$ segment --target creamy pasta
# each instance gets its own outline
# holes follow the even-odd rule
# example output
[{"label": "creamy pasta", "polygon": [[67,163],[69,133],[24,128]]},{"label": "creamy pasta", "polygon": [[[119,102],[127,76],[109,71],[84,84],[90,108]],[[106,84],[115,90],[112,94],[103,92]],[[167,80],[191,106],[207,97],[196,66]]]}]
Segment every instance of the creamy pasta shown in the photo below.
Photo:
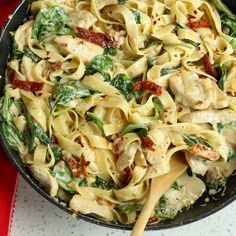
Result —
[{"label": "creamy pasta", "polygon": [[173,219],[178,212],[194,203],[206,191],[213,195],[225,187],[226,180],[236,168],[235,148],[236,144],[236,55],[236,16],[218,1],[190,0],[90,0],[40,0],[32,3],[30,16],[16,31],[11,33],[13,39],[12,54],[8,64],[6,85],[1,102],[1,111],[3,133],[10,146],[20,154],[23,162],[27,165],[33,176],[50,195],[59,199],[75,212],[93,215],[106,221],[112,221],[124,224],[133,224],[137,217],[147,196],[152,178],[168,173],[170,169],[169,162],[173,154],[181,152],[189,164],[190,170],[177,180],[169,189],[157,204],[148,223],[156,223],[161,220]]}]

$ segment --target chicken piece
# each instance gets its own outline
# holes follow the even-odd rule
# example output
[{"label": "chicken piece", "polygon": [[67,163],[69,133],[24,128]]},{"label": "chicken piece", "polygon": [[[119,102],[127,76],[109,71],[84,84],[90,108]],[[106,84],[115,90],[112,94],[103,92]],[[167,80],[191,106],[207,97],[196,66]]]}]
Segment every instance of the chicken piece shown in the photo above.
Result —
[{"label": "chicken piece", "polygon": [[45,190],[49,193],[51,197],[55,197],[57,194],[58,188],[58,184],[55,178],[51,176],[50,172],[49,174],[49,170],[47,167],[40,165],[38,165],[34,164],[36,165],[31,165],[29,168],[33,176]]},{"label": "chicken piece", "polygon": [[123,47],[125,42],[125,38],[123,32],[121,31],[122,32],[118,32],[112,29],[110,29],[106,34],[109,39],[111,40],[112,44],[113,47],[115,48],[119,48],[119,49]]},{"label": "chicken piece", "polygon": [[76,194],[77,195],[74,195],[70,202],[70,208],[75,211],[84,214],[94,214],[105,220],[110,221],[112,221],[114,217],[113,216],[111,208],[111,206],[105,205],[100,205],[96,200],[92,200]]},{"label": "chicken piece", "polygon": [[220,157],[219,153],[215,152],[212,148],[208,147],[205,145],[198,143],[189,147],[187,150],[190,153],[194,156],[198,156],[197,157],[212,161],[215,161],[219,159]]},{"label": "chicken piece", "polygon": [[221,172],[219,167],[213,167],[209,169],[206,173],[206,179],[207,183],[213,184],[216,180],[224,180],[225,178],[225,177]]},{"label": "chicken piece", "polygon": [[207,109],[210,107],[218,109],[224,108],[228,106],[229,101],[227,95],[222,91],[218,87],[215,82],[210,79],[205,79],[199,78],[197,74],[193,72],[188,71],[182,68],[181,73],[172,75],[169,79],[169,85],[171,89],[175,96],[175,98],[178,102],[183,104],[184,106],[188,106],[194,109],[200,110]]},{"label": "chicken piece", "polygon": [[188,152],[186,150],[185,155],[186,159],[193,173],[199,174],[203,176],[204,176],[208,169],[208,165],[204,162],[202,161],[204,160],[195,157]]},{"label": "chicken piece", "polygon": [[79,55],[82,61],[86,63],[90,62],[95,56],[103,54],[103,48],[95,44],[89,42],[80,38],[78,38],[71,36],[60,36],[55,38],[55,41],[59,47],[60,51],[65,55],[71,54],[75,54]]},{"label": "chicken piece", "polygon": [[182,115],[184,116],[179,117],[179,120],[182,122],[195,123],[200,123],[198,124],[205,123],[212,123],[210,124],[219,123],[228,123],[236,120],[236,111],[233,111],[229,109],[225,109],[223,110],[212,110],[196,111],[189,113]]},{"label": "chicken piece", "polygon": [[71,20],[68,24],[68,25],[76,31],[76,28],[79,27],[86,28],[84,29],[89,29],[91,27],[96,23],[97,20],[98,19],[94,16],[89,12],[85,10],[81,10],[78,12],[73,12],[69,15]]}]

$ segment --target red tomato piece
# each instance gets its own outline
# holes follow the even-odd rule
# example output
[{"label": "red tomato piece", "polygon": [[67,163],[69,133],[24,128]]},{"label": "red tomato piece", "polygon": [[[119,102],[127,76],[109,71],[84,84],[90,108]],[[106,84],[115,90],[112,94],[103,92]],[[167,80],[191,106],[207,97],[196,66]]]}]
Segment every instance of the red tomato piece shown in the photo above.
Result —
[{"label": "red tomato piece", "polygon": [[143,90],[148,90],[152,93],[158,96],[160,96],[162,93],[162,87],[153,82],[149,81],[137,81],[134,85],[134,91]]},{"label": "red tomato piece", "polygon": [[216,69],[214,68],[210,61],[208,54],[205,54],[203,57],[203,64],[206,72],[210,75],[217,79],[219,78],[219,76]]}]

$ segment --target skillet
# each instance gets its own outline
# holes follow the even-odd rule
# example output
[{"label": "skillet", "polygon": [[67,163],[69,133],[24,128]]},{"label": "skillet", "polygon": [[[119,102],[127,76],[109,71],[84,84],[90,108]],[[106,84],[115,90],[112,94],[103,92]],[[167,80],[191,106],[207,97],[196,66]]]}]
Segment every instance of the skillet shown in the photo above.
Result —
[{"label": "skillet", "polygon": [[[153,230],[173,228],[176,227],[200,220],[218,211],[229,204],[236,199],[236,185],[235,176],[230,176],[227,181],[226,190],[224,195],[215,196],[218,200],[211,200],[207,203],[205,203],[205,198],[210,197],[205,194],[188,210],[183,210],[183,212],[178,214],[172,221],[163,221],[155,225],[150,225],[146,227],[146,230]],[[3,27],[0,36],[0,95],[2,96],[4,86],[6,65],[11,49],[11,38],[9,32],[11,31],[15,31],[28,14],[29,6],[33,0],[24,0],[20,2],[12,13]],[[71,210],[67,208],[56,199],[51,198],[38,184],[36,180],[32,178],[31,174],[21,160],[20,156],[13,150],[9,146],[4,138],[1,125],[0,127],[0,142],[6,154],[26,181],[40,194],[50,202],[69,214],[74,214]],[[122,225],[106,222],[89,215],[85,215],[78,213],[77,218],[106,227],[124,230],[132,230],[132,225]],[[236,12],[236,1],[225,0],[224,2],[233,10]]]}]

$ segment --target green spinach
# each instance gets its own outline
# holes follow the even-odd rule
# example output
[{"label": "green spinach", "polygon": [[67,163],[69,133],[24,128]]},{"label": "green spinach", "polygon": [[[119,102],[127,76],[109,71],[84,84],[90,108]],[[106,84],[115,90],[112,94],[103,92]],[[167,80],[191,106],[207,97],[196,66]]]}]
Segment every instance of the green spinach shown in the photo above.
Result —
[{"label": "green spinach", "polygon": [[36,18],[33,25],[32,32],[32,37],[39,40],[40,44],[41,43],[47,38],[51,36],[59,34],[59,35],[71,33],[71,29],[70,32],[65,27],[68,22],[69,22],[69,18],[65,13],[64,9],[60,7],[56,6],[48,9],[46,8],[41,9]]},{"label": "green spinach", "polygon": [[184,42],[190,44],[195,47],[199,47],[201,43],[196,43],[195,41],[188,39],[183,39]]},{"label": "green spinach", "polygon": [[50,145],[50,148],[54,156],[56,162],[62,159],[62,152],[61,148],[57,145]]},{"label": "green spinach", "polygon": [[33,62],[37,63],[42,59],[39,57],[28,48],[25,48],[24,51],[24,55],[30,58]]},{"label": "green spinach", "polygon": [[162,68],[161,71],[161,76],[163,76],[171,73],[180,68],[182,67],[179,65],[169,68]]},{"label": "green spinach", "polygon": [[56,90],[49,98],[49,103],[52,116],[54,117],[60,114],[61,112],[62,111],[57,112],[55,111],[58,105],[65,105],[70,102],[74,100],[79,97],[82,98],[88,97],[92,95],[91,94],[90,91],[82,86],[79,81],[70,81],[72,82],[64,83],[57,83],[56,86]]},{"label": "green spinach", "polygon": [[226,67],[224,64],[222,66],[218,65],[217,67],[216,65],[216,69],[220,77],[219,82],[218,80],[218,85],[221,90],[224,91],[225,87],[226,76],[227,72]]},{"label": "green spinach", "polygon": [[87,112],[87,116],[97,125],[102,132],[103,136],[104,135],[104,131],[103,127],[104,125],[103,121],[99,118],[93,113],[91,112]]},{"label": "green spinach", "polygon": [[107,190],[114,188],[114,184],[110,183],[107,181],[98,176],[95,176],[95,182],[92,183],[92,187],[99,188]]},{"label": "green spinach", "polygon": [[153,100],[154,108],[155,112],[154,119],[159,120],[161,117],[164,111],[164,108],[162,103],[159,98],[155,97]]},{"label": "green spinach", "polygon": [[140,204],[134,203],[136,204],[130,205],[121,205],[117,204],[115,208],[120,211],[126,214],[128,214],[132,212],[134,212],[141,211],[142,207],[142,205]]},{"label": "green spinach", "polygon": [[231,129],[235,129],[236,127],[236,121],[232,121],[232,122],[224,124],[220,123],[217,124],[217,128],[219,133],[223,130],[221,129],[227,128]]},{"label": "green spinach", "polygon": [[208,141],[200,136],[191,136],[184,134],[182,134],[182,136],[184,140],[188,146],[191,146],[198,143],[201,144],[202,144],[208,147],[212,148],[212,147]]},{"label": "green spinach", "polygon": [[131,92],[133,91],[133,83],[131,79],[124,74],[117,74],[116,77],[111,80],[111,85],[118,89],[124,97],[128,100],[130,99]]},{"label": "green spinach", "polygon": [[17,151],[18,151],[20,146],[23,145],[24,141],[24,138],[22,134],[14,124],[13,122],[5,123],[6,122],[2,123],[2,128],[3,134],[6,139],[6,140],[11,148]]},{"label": "green spinach", "polygon": [[114,48],[110,47],[106,47],[104,50],[103,54],[105,55],[114,56],[117,54],[117,50]]},{"label": "green spinach", "polygon": [[135,20],[136,24],[141,24],[141,16],[139,12],[138,11],[134,11],[133,13]]},{"label": "green spinach", "polygon": [[98,73],[102,74],[106,82],[110,80],[110,76],[108,72],[108,70],[112,70],[113,68],[113,64],[114,64],[113,60],[110,56],[106,55],[99,55],[95,57],[94,57],[91,62],[87,65],[86,66],[86,73],[92,75],[98,72]]},{"label": "green spinach", "polygon": [[132,133],[132,132],[136,133],[141,137],[146,136],[148,132],[148,129],[146,125],[144,124],[130,124],[126,126],[121,132],[121,136],[122,136],[128,133]]},{"label": "green spinach", "polygon": [[69,193],[75,194],[76,192],[76,191],[67,185],[73,181],[73,176],[69,167],[65,161],[61,160],[55,165],[53,169],[52,174],[54,176],[58,183],[60,187],[66,191],[71,192]]}]

